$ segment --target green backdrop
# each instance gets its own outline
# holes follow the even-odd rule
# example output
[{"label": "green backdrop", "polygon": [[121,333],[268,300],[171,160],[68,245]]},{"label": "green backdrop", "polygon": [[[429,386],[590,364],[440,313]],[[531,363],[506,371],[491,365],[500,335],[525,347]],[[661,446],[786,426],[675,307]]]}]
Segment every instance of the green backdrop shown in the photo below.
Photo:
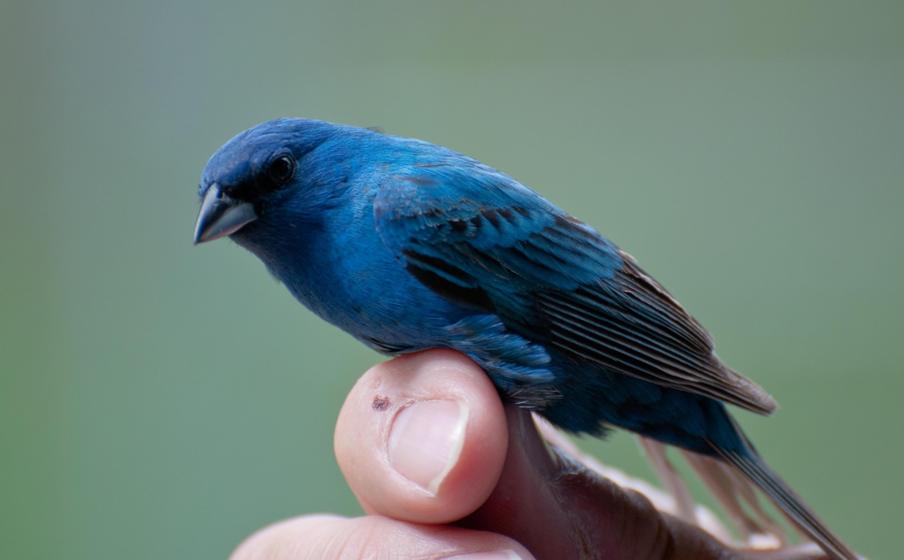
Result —
[{"label": "green backdrop", "polygon": [[[594,225],[636,256],[714,332],[721,357],[771,390],[783,407],[770,419],[739,414],[763,453],[841,534],[873,558],[894,558],[899,547],[902,455],[904,217],[904,10],[899,3],[798,2],[694,3],[360,2],[4,2],[0,6],[0,252],[0,435],[0,558],[222,558],[247,534],[266,523],[306,511],[358,512],[331,455],[332,426],[343,397],[359,373],[380,358],[296,305],[255,259],[227,242],[191,247],[198,175],[209,154],[234,133],[268,117],[293,114],[372,126],[449,145],[507,171]],[[649,477],[631,437],[619,434],[607,442],[582,442],[605,460]]]}]

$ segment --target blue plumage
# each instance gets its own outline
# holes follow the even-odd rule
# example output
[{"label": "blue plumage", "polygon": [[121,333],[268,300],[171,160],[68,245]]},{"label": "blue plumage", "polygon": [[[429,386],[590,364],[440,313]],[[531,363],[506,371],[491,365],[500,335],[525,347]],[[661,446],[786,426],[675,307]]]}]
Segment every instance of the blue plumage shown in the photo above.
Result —
[{"label": "blue plumage", "polygon": [[566,430],[599,434],[608,426],[619,426],[673,445],[728,461],[756,483],[827,551],[839,558],[853,558],[850,552],[761,460],[727,412],[724,402],[767,415],[776,405],[766,392],[724,365],[715,355],[709,334],[657,283],[643,272],[632,258],[595,231],[513,179],[473,159],[426,142],[389,136],[369,130],[301,119],[280,119],[259,125],[233,138],[210,159],[201,181],[202,208],[195,235],[198,242],[227,235],[258,256],[295,297],[314,312],[381,352],[395,354],[445,346],[466,353],[486,371],[507,400],[537,411]]}]

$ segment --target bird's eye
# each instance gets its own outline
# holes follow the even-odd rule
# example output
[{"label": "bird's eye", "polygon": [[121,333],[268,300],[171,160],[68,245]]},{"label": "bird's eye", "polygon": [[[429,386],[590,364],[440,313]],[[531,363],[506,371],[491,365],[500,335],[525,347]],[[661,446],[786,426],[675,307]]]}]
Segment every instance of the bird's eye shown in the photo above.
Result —
[{"label": "bird's eye", "polygon": [[272,160],[267,168],[267,174],[269,178],[275,186],[280,186],[285,184],[293,177],[295,170],[295,161],[291,156],[283,155]]}]

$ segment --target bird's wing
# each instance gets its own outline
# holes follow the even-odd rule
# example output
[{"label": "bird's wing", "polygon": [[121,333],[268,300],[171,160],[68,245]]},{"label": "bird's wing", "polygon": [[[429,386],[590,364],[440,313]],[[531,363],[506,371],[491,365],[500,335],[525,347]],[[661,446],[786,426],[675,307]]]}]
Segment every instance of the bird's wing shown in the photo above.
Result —
[{"label": "bird's wing", "polygon": [[656,384],[721,400],[765,415],[773,411],[776,403],[763,389],[721,363],[713,352],[713,343],[705,330],[654,280],[629,256],[588,226],[566,214],[529,189],[481,164],[469,160],[452,165],[434,164],[412,167],[383,181],[374,201],[375,224],[383,241],[400,258],[409,272],[432,290],[460,304],[497,314],[509,329],[533,341],[545,344],[571,357]]}]

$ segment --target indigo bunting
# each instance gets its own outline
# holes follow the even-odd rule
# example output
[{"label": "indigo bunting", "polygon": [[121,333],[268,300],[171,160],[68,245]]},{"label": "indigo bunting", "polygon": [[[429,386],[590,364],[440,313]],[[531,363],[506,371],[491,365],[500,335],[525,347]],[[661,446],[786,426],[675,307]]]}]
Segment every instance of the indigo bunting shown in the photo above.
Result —
[{"label": "indigo bunting", "polygon": [[435,144],[322,121],[286,118],[265,122],[233,137],[209,159],[200,182],[201,207],[194,234],[196,244],[227,236],[256,255],[304,306],[372,348],[391,356],[444,346],[466,354],[484,370],[508,402],[537,412],[567,431],[602,436],[611,425],[727,463],[757,486],[803,531],[835,559],[858,558],[763,460],[726,409],[726,403],[765,415],[777,405],[763,389],[719,361],[708,333],[663,287],[641,269],[637,262],[591,227],[569,215],[518,181],[476,160]]}]

